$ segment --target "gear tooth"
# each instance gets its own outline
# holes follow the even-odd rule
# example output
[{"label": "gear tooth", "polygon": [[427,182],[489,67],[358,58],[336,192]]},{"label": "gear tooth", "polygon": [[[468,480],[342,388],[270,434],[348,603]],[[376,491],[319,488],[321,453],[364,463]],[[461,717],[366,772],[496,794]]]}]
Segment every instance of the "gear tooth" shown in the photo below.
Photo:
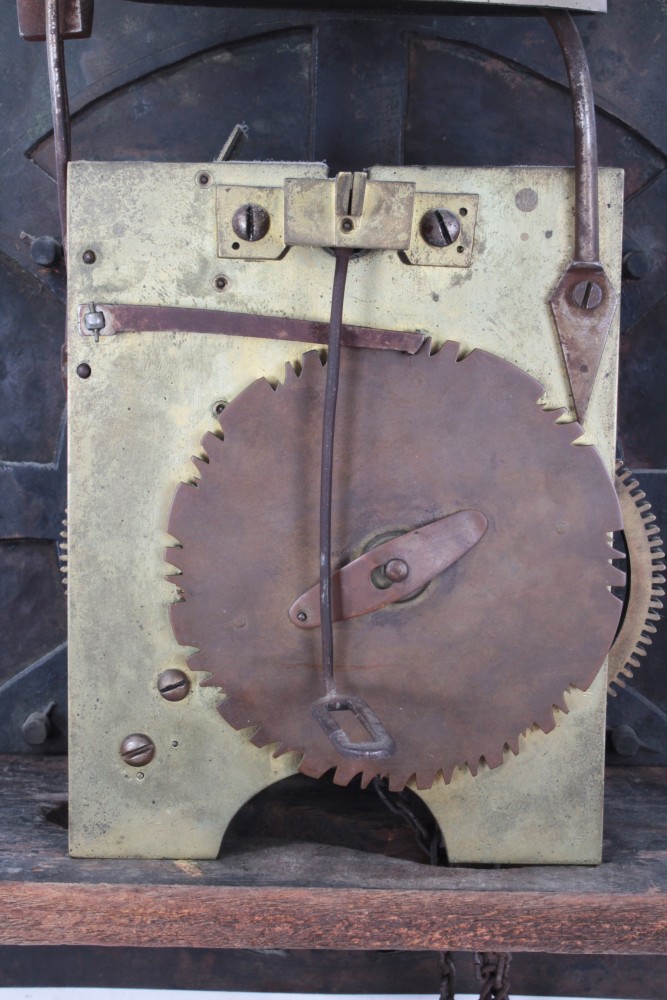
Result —
[{"label": "gear tooth", "polygon": [[435,354],[431,354],[431,339],[428,337],[428,345],[427,356],[435,357],[449,363],[455,363],[458,359],[461,348],[460,342],[452,340],[447,340]]},{"label": "gear tooth", "polygon": [[535,719],[535,724],[545,733],[551,732],[555,727],[555,720],[553,707],[551,707],[540,716],[541,717]]},{"label": "gear tooth", "polygon": [[[212,458],[214,461],[224,447],[224,439],[217,434],[211,432],[207,432],[202,439],[201,446],[209,463]],[[221,419],[226,410],[218,417]]]},{"label": "gear tooth", "polygon": [[483,758],[490,769],[492,770],[498,767],[503,763],[504,757],[504,752],[503,748],[485,752]]},{"label": "gear tooth", "polygon": [[302,376],[307,374],[312,371],[318,372],[318,371],[325,366],[318,350],[311,350],[304,353],[301,360],[302,368]]},{"label": "gear tooth", "polygon": [[660,560],[665,560],[665,553],[656,551],[651,553],[652,560],[654,572],[663,572],[667,569],[667,565]]},{"label": "gear tooth", "polygon": [[662,544],[659,538],[655,538],[656,535],[659,535],[660,530],[658,525],[652,524],[645,528],[647,536],[649,536],[652,540],[652,544]]},{"label": "gear tooth", "polygon": [[338,765],[333,778],[333,783],[340,786],[347,786],[362,769],[360,765],[359,761],[347,760],[345,762]]},{"label": "gear tooth", "polygon": [[182,546],[170,546],[165,548],[164,556],[165,561],[176,568],[182,573],[183,571],[183,560],[184,552]]},{"label": "gear tooth", "polygon": [[312,760],[305,754],[299,766],[300,773],[313,778],[318,779],[322,777],[329,768],[327,764],[323,764]]},{"label": "gear tooth", "polygon": [[644,623],[643,630],[651,634],[657,634],[657,628],[648,621]]},{"label": "gear tooth", "polygon": [[483,758],[480,758],[473,762],[468,761],[467,765],[471,775],[476,778],[479,768],[480,764]]},{"label": "gear tooth", "polygon": [[416,772],[407,776],[404,782],[404,786],[408,784],[410,781],[414,781],[416,789],[424,791],[429,790],[434,784],[437,774],[441,772],[437,770],[427,770],[420,772]]},{"label": "gear tooth", "polygon": [[203,471],[205,470],[209,463],[208,459],[200,458],[196,456],[192,456],[191,460],[195,467],[201,477]]},{"label": "gear tooth", "polygon": [[643,518],[644,524],[653,524],[656,520],[656,516],[652,512],[644,515]]},{"label": "gear tooth", "polygon": [[[184,591],[183,590],[183,586],[184,582],[182,573],[176,574],[167,574],[164,578],[167,582],[177,587],[180,592]],[[181,601],[176,601],[176,603],[182,603],[183,599],[179,600]]]},{"label": "gear tooth", "polygon": [[294,381],[298,378],[298,374],[295,368],[291,362],[286,362],[285,365],[284,380],[284,384],[287,385]]},{"label": "gear tooth", "polygon": [[626,573],[618,568],[610,564],[608,567],[606,582],[608,586],[617,587],[621,587],[625,585],[626,581]]},{"label": "gear tooth", "polygon": [[456,765],[452,763],[445,765],[436,773],[442,775],[442,779],[444,784],[448,784],[451,782],[452,778]]},{"label": "gear tooth", "polygon": [[638,658],[637,654],[646,656],[646,652],[635,648],[632,654],[628,657],[627,666],[637,669],[641,666],[641,662]]},{"label": "gear tooth", "polygon": [[610,548],[609,554],[612,559],[624,560],[627,559],[627,554],[616,549]]},{"label": "gear tooth", "polygon": [[518,756],[519,752],[519,736],[518,735],[511,737],[507,744],[508,747],[514,756]]},{"label": "gear tooth", "polygon": [[402,773],[398,773],[391,771],[388,775],[388,783],[389,791],[394,792],[399,792],[403,790],[410,774]]},{"label": "gear tooth", "polygon": [[360,784],[362,789],[366,789],[374,778],[378,775],[373,771],[365,770],[361,772],[361,777]]}]

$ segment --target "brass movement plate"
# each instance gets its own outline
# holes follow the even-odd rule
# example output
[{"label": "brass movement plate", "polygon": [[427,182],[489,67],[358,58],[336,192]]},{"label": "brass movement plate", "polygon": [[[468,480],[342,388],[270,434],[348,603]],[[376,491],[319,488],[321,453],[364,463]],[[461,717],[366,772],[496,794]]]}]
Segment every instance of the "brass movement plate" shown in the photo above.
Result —
[{"label": "brass movement plate", "polygon": [[[218,163],[208,164],[75,163],[70,166],[68,347],[69,469],[70,846],[73,856],[215,858],[228,822],[245,801],[274,781],[297,772],[298,758],[288,754],[277,759],[221,720],[214,706],[220,696],[184,664],[189,650],[175,644],[167,611],[173,596],[163,549],[175,541],[165,532],[176,484],[191,480],[201,438],[216,427],[215,408],[263,375],[275,384],[310,345],[221,335],[159,332],[91,338],[80,334],[78,312],[81,303],[105,302],[215,309],[327,321],[334,264],[331,254],[319,247],[294,247],[276,261],[219,258],[215,187],[225,184],[281,188],[288,177],[324,178],[323,165]],[[478,346],[516,364],[545,385],[545,405],[571,410],[570,392],[547,300],[573,253],[574,174],[570,170],[523,168],[374,168],[370,178],[415,184],[416,193],[470,191],[479,196],[472,266],[462,269],[409,265],[397,252],[373,251],[351,262],[344,321],[349,324],[429,333],[437,343],[456,338],[466,351]],[[451,861],[491,863],[595,863],[600,857],[602,810],[606,671],[605,667],[586,694],[572,690],[554,733],[529,732],[521,738],[520,752],[494,770],[456,771],[451,782],[420,793],[441,823]],[[612,472],[614,462],[618,324],[616,316],[588,412],[586,440],[597,445]],[[600,178],[602,257],[614,285],[620,285],[622,172],[603,169]],[[156,745],[155,758],[142,769],[126,765],[118,750],[129,733],[148,734]],[[155,687],[159,673],[170,668],[185,670],[192,682],[190,694],[178,703],[164,700]],[[214,182],[208,190],[196,183],[199,171],[210,172]],[[89,379],[76,376],[82,362],[91,367]],[[95,251],[95,264],[82,262],[85,250]]]}]

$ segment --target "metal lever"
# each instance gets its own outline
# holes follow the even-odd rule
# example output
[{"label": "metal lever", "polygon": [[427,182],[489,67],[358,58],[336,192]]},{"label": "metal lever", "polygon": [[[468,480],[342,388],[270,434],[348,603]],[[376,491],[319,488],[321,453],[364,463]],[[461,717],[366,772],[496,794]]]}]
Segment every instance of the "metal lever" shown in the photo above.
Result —
[{"label": "metal lever", "polygon": [[583,424],[618,301],[618,297],[599,259],[598,157],[594,97],[586,54],[578,31],[570,14],[563,11],[544,11],[544,15],[557,39],[566,65],[572,99],[575,136],[575,238],[574,257],[551,296],[550,303],[564,357],[578,421]]},{"label": "metal lever", "polygon": [[[420,590],[477,544],[487,530],[488,520],[479,510],[468,509],[457,512],[425,526],[398,536],[365,553],[333,574],[331,581],[333,621],[344,620],[370,613],[402,600]],[[320,626],[318,603],[319,588],[315,586],[299,597],[289,609],[289,618],[297,627],[308,629]],[[383,582],[376,580],[376,573],[383,569]]]}]

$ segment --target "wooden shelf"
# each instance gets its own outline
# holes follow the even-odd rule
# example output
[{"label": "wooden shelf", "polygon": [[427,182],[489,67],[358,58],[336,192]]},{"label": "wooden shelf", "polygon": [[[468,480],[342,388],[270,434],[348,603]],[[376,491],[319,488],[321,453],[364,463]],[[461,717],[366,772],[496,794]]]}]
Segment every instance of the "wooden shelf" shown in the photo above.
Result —
[{"label": "wooden shelf", "polygon": [[414,950],[500,950],[618,954],[667,954],[667,768],[615,768],[608,771],[604,862],[600,867],[440,868],[339,847],[316,844],[243,839],[229,845],[218,860],[205,862],[79,860],[67,856],[66,809],[66,758],[0,757],[0,945],[94,945],[151,947],[389,949]]}]

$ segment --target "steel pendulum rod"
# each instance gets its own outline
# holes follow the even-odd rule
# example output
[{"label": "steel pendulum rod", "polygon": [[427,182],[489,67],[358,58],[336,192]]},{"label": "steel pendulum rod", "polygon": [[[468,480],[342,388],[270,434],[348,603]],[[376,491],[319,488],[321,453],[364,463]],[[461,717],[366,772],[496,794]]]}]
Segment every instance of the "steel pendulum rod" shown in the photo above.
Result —
[{"label": "steel pendulum rod", "polygon": [[320,494],[320,598],[322,669],[325,692],[328,696],[335,691],[334,674],[334,646],[331,589],[331,541],[333,462],[336,411],[340,369],[341,333],[345,288],[351,250],[339,247],[335,252],[336,261],[333,287],[326,373],[326,381],[323,422]]},{"label": "steel pendulum rod", "polygon": [[60,23],[59,0],[45,0],[46,43],[52,114],[54,133],[55,168],[63,247],[66,247],[67,205],[67,166],[71,156],[71,138],[69,108],[64,58],[64,49]]},{"label": "steel pendulum rod", "polygon": [[[370,760],[385,759],[395,753],[395,742],[370,707],[362,698],[337,692],[334,674],[334,645],[331,576],[332,497],[336,410],[339,384],[342,319],[346,278],[352,249],[339,248],[334,251],[336,258],[329,333],[322,435],[322,450],[320,492],[320,613],[322,668],[324,695],[311,706],[311,712],[341,757]],[[349,713],[366,729],[369,739],[355,742],[345,732],[335,717],[341,713]]]}]

